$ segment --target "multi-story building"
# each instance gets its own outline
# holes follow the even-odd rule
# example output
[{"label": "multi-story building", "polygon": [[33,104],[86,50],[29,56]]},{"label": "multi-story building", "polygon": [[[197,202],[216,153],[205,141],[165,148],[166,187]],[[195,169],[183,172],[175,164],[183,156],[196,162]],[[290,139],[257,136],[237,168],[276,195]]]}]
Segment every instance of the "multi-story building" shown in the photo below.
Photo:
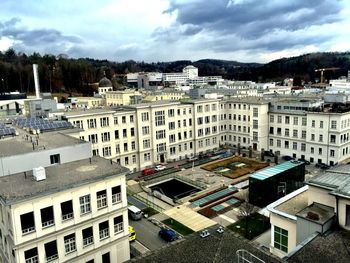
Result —
[{"label": "multi-story building", "polygon": [[[6,167],[2,166],[2,172],[5,176],[0,177],[0,262],[21,263],[50,262],[123,262],[129,259],[129,249],[126,190],[125,183],[125,175],[128,170],[110,161],[100,157],[92,157],[90,144],[55,132],[40,134],[39,145],[29,151],[27,144],[33,145],[20,135],[0,140],[0,149],[12,144],[12,155],[8,151],[1,163],[5,163]],[[41,144],[43,136],[52,137],[45,145]],[[17,144],[21,139],[24,150]]]},{"label": "multi-story building", "polygon": [[115,105],[126,105],[135,104],[135,97],[142,97],[142,95],[139,91],[131,89],[126,89],[128,90],[108,91],[106,92],[105,97],[106,101],[106,105],[110,106]]},{"label": "multi-story building", "polygon": [[349,137],[350,129],[350,110],[346,107],[337,107],[330,105],[326,106],[322,100],[313,98],[299,98],[297,99],[290,98],[286,99],[275,100],[273,104],[271,103],[269,111],[269,150],[278,151],[283,155],[290,155],[295,158],[300,158],[308,160],[312,163],[318,162],[333,165],[339,162],[345,162],[350,156],[350,141]]}]

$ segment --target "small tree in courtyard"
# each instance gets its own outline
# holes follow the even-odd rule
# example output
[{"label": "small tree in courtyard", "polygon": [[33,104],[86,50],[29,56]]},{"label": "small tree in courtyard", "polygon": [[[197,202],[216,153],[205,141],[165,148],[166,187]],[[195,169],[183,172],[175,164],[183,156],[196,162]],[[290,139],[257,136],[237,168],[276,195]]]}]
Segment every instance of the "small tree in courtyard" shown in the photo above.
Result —
[{"label": "small tree in courtyard", "polygon": [[248,232],[249,224],[249,220],[252,215],[253,214],[257,212],[258,208],[253,205],[250,203],[249,202],[249,193],[247,189],[240,191],[240,196],[239,196],[242,201],[242,203],[239,207],[239,209],[238,216],[240,220],[244,220],[245,224],[245,237],[249,238],[249,230]]}]

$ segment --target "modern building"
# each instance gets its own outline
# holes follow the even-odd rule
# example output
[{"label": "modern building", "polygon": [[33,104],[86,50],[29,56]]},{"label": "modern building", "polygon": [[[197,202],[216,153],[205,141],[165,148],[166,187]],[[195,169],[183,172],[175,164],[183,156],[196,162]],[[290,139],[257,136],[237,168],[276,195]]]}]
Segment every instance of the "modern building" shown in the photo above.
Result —
[{"label": "modern building", "polygon": [[264,207],[269,204],[294,191],[302,187],[305,177],[305,163],[297,161],[288,161],[283,163],[257,171],[249,176],[249,202],[254,205],[260,207]]},{"label": "modern building", "polygon": [[6,138],[0,140],[0,148],[5,151],[5,156],[1,156],[0,199],[0,262],[18,263],[53,262],[123,262],[129,260],[129,237],[128,225],[125,175],[129,170],[98,156],[92,157],[91,144],[56,131],[52,131],[42,134],[38,138],[20,130],[20,136]]},{"label": "modern building", "polygon": [[127,90],[110,91],[106,92],[105,96],[106,100],[106,105],[111,106],[115,106],[126,105],[135,104],[138,100],[134,101],[136,97],[142,97],[142,95],[138,90],[132,89],[125,89]]}]

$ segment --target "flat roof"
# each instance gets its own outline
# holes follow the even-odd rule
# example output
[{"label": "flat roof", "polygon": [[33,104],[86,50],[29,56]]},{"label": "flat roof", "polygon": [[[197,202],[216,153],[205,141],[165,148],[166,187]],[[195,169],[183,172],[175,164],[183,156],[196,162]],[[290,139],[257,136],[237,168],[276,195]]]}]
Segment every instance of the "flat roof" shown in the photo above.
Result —
[{"label": "flat roof", "polygon": [[308,184],[312,186],[316,186],[325,188],[330,189],[336,189],[341,186],[349,182],[350,182],[350,174],[344,173],[325,172],[327,173],[325,173],[321,174],[311,178],[311,179],[306,182],[306,184]]},{"label": "flat roof", "polygon": [[253,178],[259,180],[264,180],[271,177],[276,175],[293,168],[301,165],[304,162],[294,161],[289,161],[276,165],[275,166],[266,168],[254,173],[255,174],[250,175],[250,178]]},{"label": "flat roof", "polygon": [[333,232],[329,233],[325,235],[319,235],[314,238],[307,243],[294,253],[286,261],[292,263],[313,262],[327,262],[346,263],[350,262],[350,255],[348,249],[350,245],[350,236],[349,231],[341,229],[337,229]]},{"label": "flat roof", "polygon": [[64,115],[68,117],[87,116],[94,114],[95,115],[99,114],[114,113],[115,111],[115,109],[108,107],[104,107],[102,108],[84,109],[73,109],[69,111],[64,112]]},{"label": "flat roof", "polygon": [[[334,209],[335,208],[324,205],[318,203],[314,203],[309,206],[306,207],[297,213],[296,216],[299,217],[318,223],[323,225],[325,223],[334,217],[335,213]],[[319,215],[317,220],[313,219],[310,217],[310,213]]]},{"label": "flat roof", "polygon": [[154,107],[159,106],[176,105],[181,103],[178,101],[165,100],[161,100],[159,101],[149,102],[145,103],[141,103],[137,104],[127,105],[128,108],[141,108]]},{"label": "flat roof", "polygon": [[46,179],[41,181],[37,181],[33,178],[33,174],[32,170],[26,172],[26,177],[24,172],[2,177],[0,177],[0,197],[5,204],[11,204],[20,202],[29,198],[33,198],[50,194],[97,181],[103,180],[107,178],[123,174],[129,171],[128,169],[101,157],[96,156],[89,159],[81,160],[63,164],[50,166],[45,168],[46,175]]},{"label": "flat roof", "polygon": [[261,97],[245,97],[241,98],[231,98],[224,101],[227,103],[238,103],[255,104],[259,104],[263,105],[264,104],[268,104],[269,102],[270,101],[266,99]]},{"label": "flat roof", "polygon": [[275,207],[275,209],[288,214],[291,215],[295,215],[303,209],[308,206],[308,191],[305,191],[291,198],[279,205]]},{"label": "flat roof", "polygon": [[28,153],[33,152],[33,145],[32,141],[35,142],[38,138],[38,145],[36,145],[34,151],[53,149],[59,148],[76,144],[89,143],[70,136],[67,134],[72,133],[80,130],[78,129],[71,129],[56,131],[50,131],[41,133],[37,135],[30,134],[23,130],[15,126],[16,131],[20,134],[18,136],[6,137],[0,140],[0,157],[16,155]]}]

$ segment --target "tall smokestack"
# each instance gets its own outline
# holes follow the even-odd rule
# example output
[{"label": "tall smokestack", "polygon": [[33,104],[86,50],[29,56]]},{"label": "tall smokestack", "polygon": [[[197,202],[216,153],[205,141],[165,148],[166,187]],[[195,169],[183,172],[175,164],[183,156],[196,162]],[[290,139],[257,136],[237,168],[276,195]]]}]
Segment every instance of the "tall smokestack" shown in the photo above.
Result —
[{"label": "tall smokestack", "polygon": [[39,99],[40,97],[40,90],[39,81],[38,70],[38,66],[37,64],[33,64],[33,68],[34,78],[35,86],[36,98]]}]

